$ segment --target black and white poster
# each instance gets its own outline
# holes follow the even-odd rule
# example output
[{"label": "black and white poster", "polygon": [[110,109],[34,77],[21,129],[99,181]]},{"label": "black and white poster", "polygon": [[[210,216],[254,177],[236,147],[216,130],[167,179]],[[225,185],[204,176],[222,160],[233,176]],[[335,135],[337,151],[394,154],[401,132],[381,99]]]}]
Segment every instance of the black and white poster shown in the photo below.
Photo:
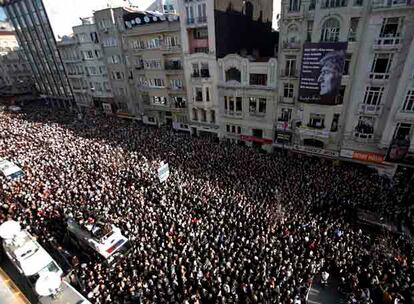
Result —
[{"label": "black and white poster", "polygon": [[299,101],[310,103],[330,105],[335,105],[343,101],[336,98],[340,91],[347,46],[347,42],[323,42],[321,43],[305,43],[304,47],[301,70],[299,89]]}]

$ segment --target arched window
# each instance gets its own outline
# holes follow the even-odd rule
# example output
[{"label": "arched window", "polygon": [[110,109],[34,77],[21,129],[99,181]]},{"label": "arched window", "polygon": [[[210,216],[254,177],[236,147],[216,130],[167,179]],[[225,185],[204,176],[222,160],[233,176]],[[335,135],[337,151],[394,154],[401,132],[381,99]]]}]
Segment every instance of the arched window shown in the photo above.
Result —
[{"label": "arched window", "polygon": [[231,68],[227,70],[225,74],[226,74],[226,82],[231,81],[236,81],[240,83],[241,81],[241,74],[240,70],[239,70],[235,68]]},{"label": "arched window", "polygon": [[289,12],[295,12],[300,11],[300,0],[289,0],[289,6],[288,8]]},{"label": "arched window", "polygon": [[339,40],[340,25],[339,21],[335,18],[330,18],[323,23],[321,34],[321,41],[335,42]]},{"label": "arched window", "polygon": [[299,33],[297,25],[292,25],[288,27],[287,36],[287,42],[290,43],[298,43],[299,41]]},{"label": "arched window", "polygon": [[245,15],[251,19],[253,18],[253,14],[254,8],[252,3],[248,1],[245,4]]}]

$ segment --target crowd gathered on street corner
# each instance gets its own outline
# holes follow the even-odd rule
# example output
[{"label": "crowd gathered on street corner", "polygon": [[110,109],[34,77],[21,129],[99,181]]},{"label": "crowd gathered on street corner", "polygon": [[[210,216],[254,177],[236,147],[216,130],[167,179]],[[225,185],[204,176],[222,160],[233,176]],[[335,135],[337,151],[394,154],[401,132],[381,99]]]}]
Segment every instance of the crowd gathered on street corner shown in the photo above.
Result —
[{"label": "crowd gathered on street corner", "polygon": [[[176,133],[168,128],[145,127],[135,122],[97,115],[85,115],[81,120],[76,114],[49,108],[32,108],[21,113],[0,113],[0,157],[18,164],[26,174],[18,180],[9,180],[0,175],[0,224],[9,219],[17,220],[47,248],[67,246],[61,243],[65,235],[65,217],[68,213],[77,218],[100,218],[117,226],[130,241],[131,249],[111,265],[98,258],[73,264],[78,280],[78,289],[93,303],[227,303],[284,303],[304,304],[312,282],[318,278],[338,281],[339,289],[351,303],[414,303],[414,262],[413,245],[407,236],[365,229],[355,222],[356,208],[372,210],[392,221],[406,223],[413,220],[413,207],[400,204],[406,189],[398,180],[382,177],[362,166],[286,152],[260,153],[251,148]],[[169,163],[170,178],[162,184],[158,179],[157,170],[161,162]]]}]

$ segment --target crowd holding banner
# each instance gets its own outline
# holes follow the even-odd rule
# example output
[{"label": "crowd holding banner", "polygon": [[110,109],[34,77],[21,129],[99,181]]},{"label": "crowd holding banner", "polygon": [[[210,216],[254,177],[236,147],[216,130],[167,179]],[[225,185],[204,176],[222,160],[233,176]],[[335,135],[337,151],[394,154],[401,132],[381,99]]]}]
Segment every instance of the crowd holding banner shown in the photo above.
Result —
[{"label": "crowd holding banner", "polygon": [[[260,154],[250,148],[186,136],[179,136],[167,129],[140,126],[136,123],[105,117],[87,115],[80,121],[76,115],[57,110],[32,108],[19,113],[0,113],[0,158],[7,159],[21,167],[25,175],[14,181],[0,176],[0,224],[8,219],[17,220],[47,248],[61,248],[65,233],[65,215],[70,214],[78,219],[102,218],[120,228],[131,242],[131,250],[114,264],[108,265],[97,257],[88,261],[74,259],[73,268],[79,279],[78,289],[94,303],[304,303],[310,284],[323,273],[338,280],[340,290],[355,303],[414,303],[414,249],[406,236],[375,234],[359,227],[354,221],[356,208],[369,209],[400,223],[413,221],[413,207],[401,204],[407,186],[397,179],[388,180],[365,168],[347,164],[333,165],[332,161],[286,153]],[[161,184],[157,174],[162,161],[169,165],[169,178]]]}]

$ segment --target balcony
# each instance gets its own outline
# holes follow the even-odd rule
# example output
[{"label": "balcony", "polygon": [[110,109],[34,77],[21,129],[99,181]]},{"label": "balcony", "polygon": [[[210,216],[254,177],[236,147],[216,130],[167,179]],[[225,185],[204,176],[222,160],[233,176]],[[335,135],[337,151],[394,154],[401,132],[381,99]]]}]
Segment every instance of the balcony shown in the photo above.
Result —
[{"label": "balcony", "polygon": [[198,24],[207,23],[207,16],[200,16],[197,18],[197,22]]},{"label": "balcony", "polygon": [[358,111],[361,114],[380,115],[382,114],[383,109],[383,105],[370,105],[361,103],[359,106]]},{"label": "balcony", "polygon": [[380,81],[384,81],[388,80],[390,75],[388,74],[390,73],[378,73],[372,72],[369,74],[369,78],[373,81],[377,81],[376,80]]},{"label": "balcony", "polygon": [[194,71],[191,76],[193,78],[210,78],[210,74],[208,69],[202,69],[199,71]]},{"label": "balcony", "polygon": [[374,134],[372,133],[362,133],[355,130],[353,134],[353,139],[355,142],[364,143],[371,143],[375,141]]},{"label": "balcony", "polygon": [[285,49],[300,50],[301,48],[301,43],[297,42],[289,42],[285,41],[287,42],[283,42],[283,48]]},{"label": "balcony", "polygon": [[329,138],[330,134],[330,131],[321,129],[317,129],[301,126],[303,127],[298,128],[300,136],[308,136],[320,138],[325,139]]},{"label": "balcony", "polygon": [[279,96],[279,101],[280,103],[293,104],[296,97],[295,96],[289,97]]},{"label": "balcony", "polygon": [[242,117],[242,113],[243,115],[242,111],[237,111],[225,110],[224,113],[225,116],[235,117],[238,118]]},{"label": "balcony", "polygon": [[279,130],[291,130],[291,124],[287,121],[277,121],[276,125],[276,129]]},{"label": "balcony", "polygon": [[165,70],[182,70],[183,68],[181,63],[180,62],[176,62],[172,61],[173,62],[166,62],[165,65]]},{"label": "balcony", "polygon": [[384,50],[397,49],[401,48],[402,39],[400,33],[398,33],[394,35],[384,36],[379,38],[374,41],[373,48],[375,49]]},{"label": "balcony", "polygon": [[372,8],[375,9],[379,9],[398,8],[403,8],[412,4],[411,0],[372,0]]},{"label": "balcony", "polygon": [[323,0],[321,4],[321,8],[323,9],[328,8],[337,8],[346,7],[348,4],[348,0]]},{"label": "balcony", "polygon": [[281,70],[281,77],[286,78],[290,78],[295,79],[299,77],[299,71],[297,70],[293,70],[294,69],[290,70]]}]

